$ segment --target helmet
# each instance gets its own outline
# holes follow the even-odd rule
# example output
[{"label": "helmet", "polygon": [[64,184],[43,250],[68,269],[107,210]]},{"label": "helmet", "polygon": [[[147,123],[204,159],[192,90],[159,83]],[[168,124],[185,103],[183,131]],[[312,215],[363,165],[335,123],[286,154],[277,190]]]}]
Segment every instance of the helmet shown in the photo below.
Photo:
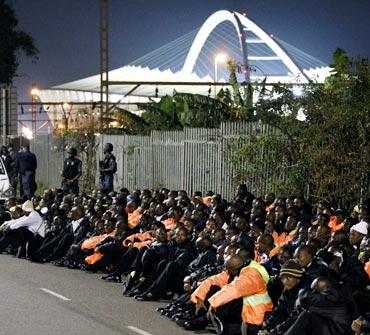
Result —
[{"label": "helmet", "polygon": [[74,157],[77,156],[77,150],[75,148],[71,147],[70,149],[69,147],[68,154],[69,154]]},{"label": "helmet", "polygon": [[108,152],[112,152],[113,150],[113,145],[110,143],[106,143],[104,146],[104,151]]}]

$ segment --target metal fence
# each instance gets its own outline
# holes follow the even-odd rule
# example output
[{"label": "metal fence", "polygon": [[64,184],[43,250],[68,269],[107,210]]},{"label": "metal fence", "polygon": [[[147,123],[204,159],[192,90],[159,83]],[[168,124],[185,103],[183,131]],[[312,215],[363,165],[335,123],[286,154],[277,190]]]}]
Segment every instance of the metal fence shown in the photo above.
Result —
[{"label": "metal fence", "polygon": [[[186,128],[182,131],[154,131],[148,136],[110,135],[98,136],[99,146],[97,150],[97,160],[102,158],[102,146],[108,142],[113,144],[118,167],[115,183],[117,189],[124,186],[130,189],[156,188],[164,186],[170,189],[183,189],[190,193],[197,191],[205,192],[209,190],[219,193],[229,199],[233,197],[235,185],[235,168],[232,162],[233,157],[229,145],[242,134],[247,136],[257,131],[262,132],[270,131],[268,127],[259,123],[236,122],[238,123],[223,123],[220,128],[215,129],[201,128]],[[39,165],[37,172],[37,182],[44,187],[59,187],[61,182],[60,171],[62,167],[62,153],[57,151],[53,145],[54,139],[50,136],[39,136],[33,146],[33,150],[37,156]],[[263,194],[267,189],[256,189],[252,181],[248,187],[257,194]]]}]

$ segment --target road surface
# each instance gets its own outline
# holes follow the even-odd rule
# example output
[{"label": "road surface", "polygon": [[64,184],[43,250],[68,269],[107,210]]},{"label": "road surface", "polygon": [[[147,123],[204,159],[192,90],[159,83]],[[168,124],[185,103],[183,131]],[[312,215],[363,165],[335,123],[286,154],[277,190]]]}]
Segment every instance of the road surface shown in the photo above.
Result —
[{"label": "road surface", "polygon": [[1,299],[0,316],[0,335],[7,335],[123,335],[170,335],[174,334],[185,335],[192,335],[196,333],[186,331],[179,327],[173,322],[155,312],[155,308],[166,305],[162,302],[139,302],[132,298],[123,297],[121,293],[121,284],[113,283],[108,283],[100,279],[101,274],[93,274],[82,271],[56,267],[50,264],[37,264],[3,254],[0,257],[0,295]]}]

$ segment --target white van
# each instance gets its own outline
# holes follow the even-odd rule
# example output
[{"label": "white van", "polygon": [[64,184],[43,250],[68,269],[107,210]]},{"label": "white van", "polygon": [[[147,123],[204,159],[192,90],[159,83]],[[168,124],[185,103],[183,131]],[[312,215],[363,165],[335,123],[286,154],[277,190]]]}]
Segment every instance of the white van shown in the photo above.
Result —
[{"label": "white van", "polygon": [[10,183],[8,175],[5,168],[3,160],[0,157],[0,201],[3,200],[3,201],[8,199],[9,195],[10,187]]}]

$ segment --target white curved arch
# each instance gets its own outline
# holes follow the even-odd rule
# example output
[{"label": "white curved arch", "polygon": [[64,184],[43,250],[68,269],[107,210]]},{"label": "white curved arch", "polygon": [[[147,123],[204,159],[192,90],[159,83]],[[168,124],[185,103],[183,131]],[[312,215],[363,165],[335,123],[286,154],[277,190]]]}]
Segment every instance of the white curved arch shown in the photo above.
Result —
[{"label": "white curved arch", "polygon": [[225,21],[230,21],[234,26],[239,35],[239,29],[238,25],[234,16],[231,12],[224,10],[220,10],[211,15],[203,24],[196,36],[192,45],[189,51],[183,67],[183,72],[187,73],[189,74],[193,72],[194,66],[197,59],[200,53],[202,48],[211,32],[221,23]]},{"label": "white curved arch", "polygon": [[[189,74],[193,72],[194,66],[202,48],[211,32],[221,23],[225,21],[230,21],[234,26],[238,34],[240,43],[242,43],[237,22],[233,13],[225,10],[221,10],[214,13],[206,20],[200,29],[190,49],[184,64],[183,69],[184,72]],[[306,76],[280,46],[275,41],[253,22],[239,13],[235,13],[244,27],[251,31],[263,41],[263,43],[267,44],[285,65],[296,79],[297,82],[302,83],[308,83],[308,80]]]}]

